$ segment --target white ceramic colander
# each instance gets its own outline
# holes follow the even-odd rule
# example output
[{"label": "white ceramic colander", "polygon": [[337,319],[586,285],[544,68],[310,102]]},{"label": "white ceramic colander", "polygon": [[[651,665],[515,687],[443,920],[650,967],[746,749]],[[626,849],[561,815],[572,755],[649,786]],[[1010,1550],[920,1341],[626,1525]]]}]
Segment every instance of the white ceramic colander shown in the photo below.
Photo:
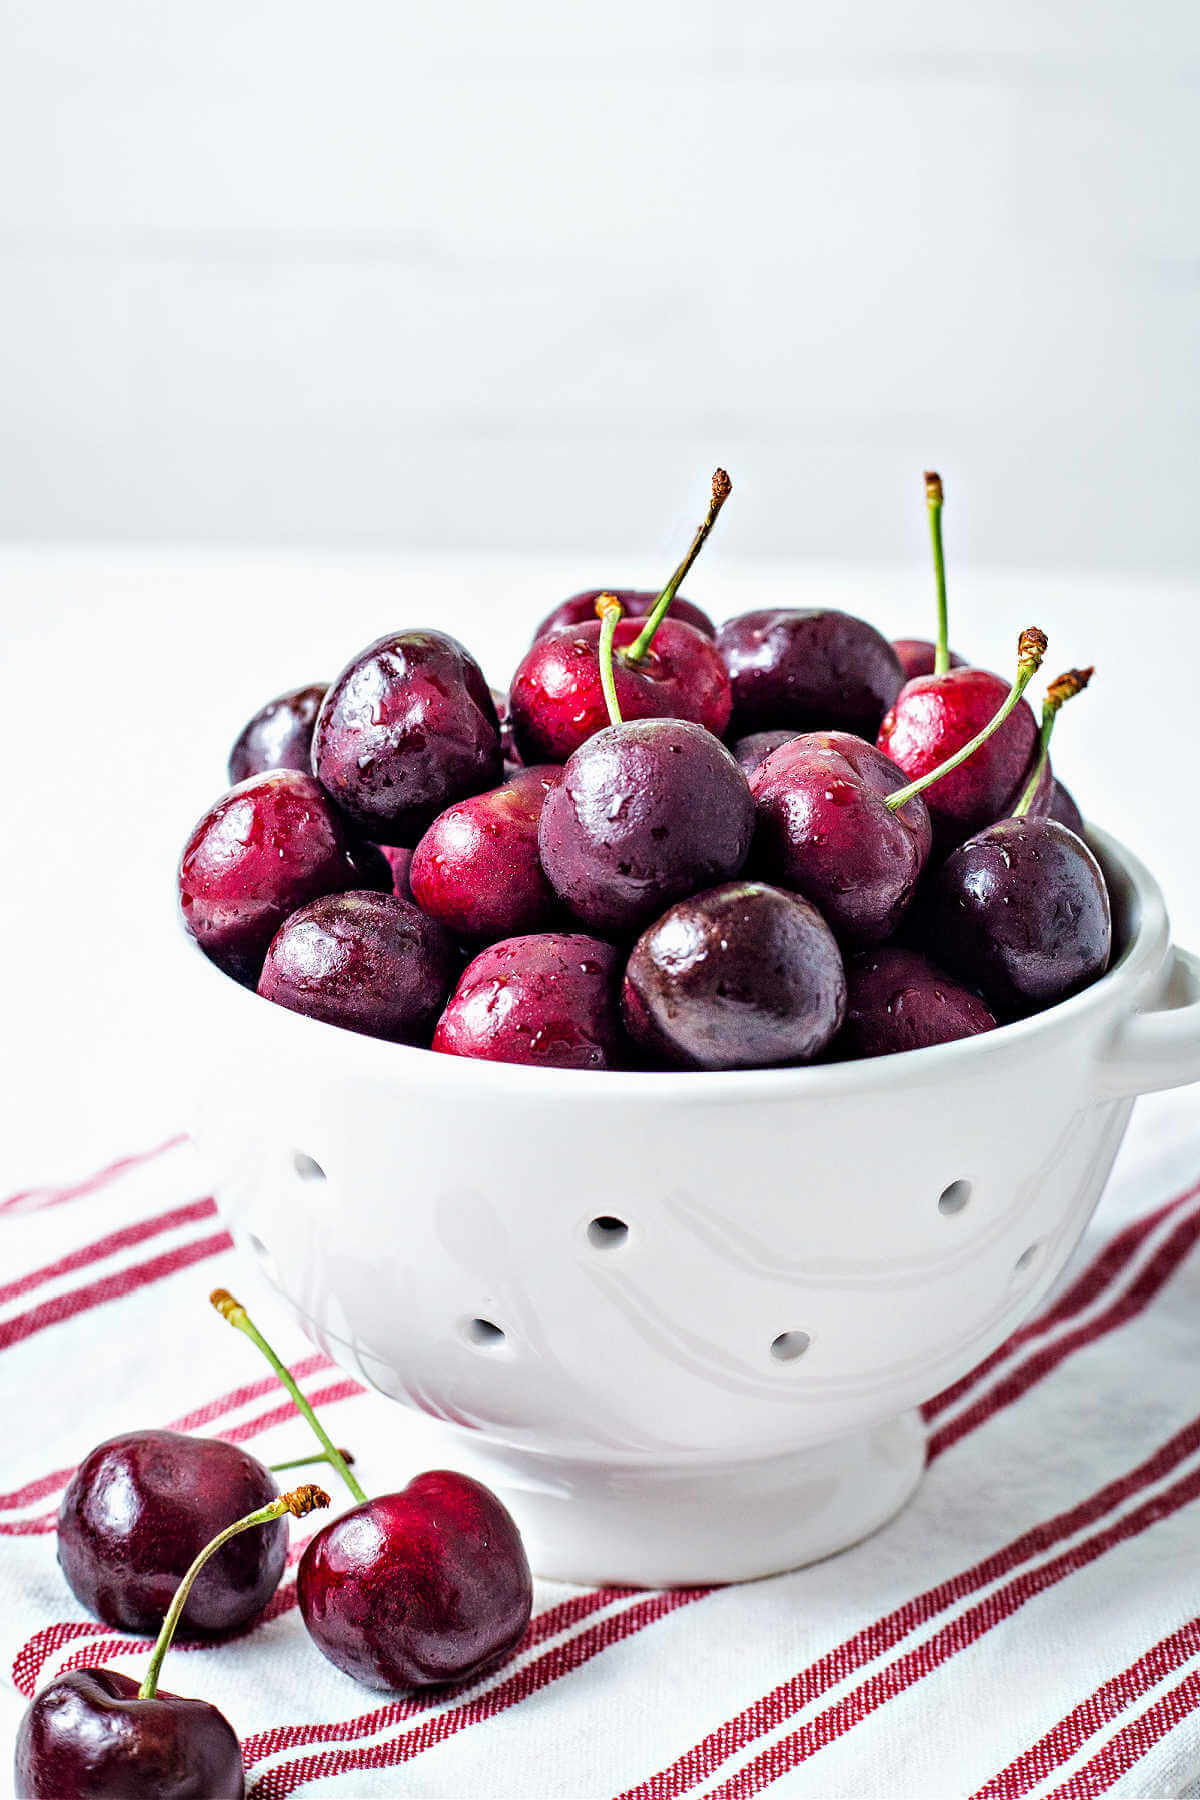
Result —
[{"label": "white ceramic colander", "polygon": [[1092,837],[1113,891],[1118,950],[1111,972],[1086,992],[1037,1017],[973,1039],[890,1058],[801,1069],[669,1074],[545,1071],[436,1055],[343,1032],[271,1005],[223,976],[183,939],[184,1004],[229,1055],[197,1072],[195,1138],[215,1169],[221,1210],[316,1343],[363,1382],[460,1429],[448,1459],[496,1485],[518,1518],[538,1573],[585,1582],[704,1583],[757,1576],[828,1554],[878,1527],[919,1482],[925,1452],[917,1405],[963,1374],[1015,1330],[1057,1277],[1101,1194],[1136,1094],[1200,1078],[1200,962],[1172,947],[1161,892],[1142,864],[1100,831]]}]

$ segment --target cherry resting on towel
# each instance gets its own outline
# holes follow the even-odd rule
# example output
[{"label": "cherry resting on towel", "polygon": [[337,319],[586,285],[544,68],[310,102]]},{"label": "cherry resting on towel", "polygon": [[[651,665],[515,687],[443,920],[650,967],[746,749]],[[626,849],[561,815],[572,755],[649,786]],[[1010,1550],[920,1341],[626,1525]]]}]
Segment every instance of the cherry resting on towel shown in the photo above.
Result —
[{"label": "cherry resting on towel", "polygon": [[307,1421],[358,1504],[324,1528],[308,1543],[299,1565],[297,1588],[300,1611],[314,1643],[332,1663],[365,1685],[393,1693],[469,1679],[504,1660],[523,1638],[532,1611],[532,1581],[517,1527],[497,1497],[471,1478],[447,1470],[421,1473],[400,1492],[369,1499],[343,1461],[295,1381],[241,1307],[225,1289],[211,1295],[213,1306],[261,1351]]},{"label": "cherry resting on towel", "polygon": [[230,1523],[195,1558],[180,1584],[160,1630],[141,1686],[126,1675],[103,1667],[70,1671],[45,1686],[26,1710],[17,1737],[14,1762],[16,1800],[198,1800],[242,1800],[246,1789],[239,1740],[225,1716],[211,1704],[158,1690],[159,1671],[196,1579],[210,1556],[219,1553],[240,1533],[282,1521],[286,1514],[299,1518],[331,1502],[321,1489],[307,1483]]}]

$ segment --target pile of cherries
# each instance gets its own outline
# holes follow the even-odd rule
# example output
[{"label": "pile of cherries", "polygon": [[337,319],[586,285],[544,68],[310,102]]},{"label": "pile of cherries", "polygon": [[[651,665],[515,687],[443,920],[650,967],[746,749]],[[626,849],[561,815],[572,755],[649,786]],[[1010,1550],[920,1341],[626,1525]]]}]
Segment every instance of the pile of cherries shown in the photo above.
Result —
[{"label": "pile of cherries", "polygon": [[1104,972],[1112,949],[1109,895],[1074,802],[1050,769],[1049,742],[1058,709],[1092,674],[1074,669],[1048,686],[1040,725],[1023,695],[1047,647],[1036,627],[1021,633],[1015,680],[967,665],[949,652],[939,477],[925,477],[938,592],[938,641],[888,641],[867,622],[836,610],[765,609],[714,624],[677,592],[731,490],[718,470],[706,519],[662,592],[592,590],[564,602],[541,623],[506,695],[496,695],[460,643],[435,629],[392,632],[358,654],[328,688],[306,686],[271,701],[244,727],[229,760],[234,786],[198,822],[181,857],[179,891],[185,926],[214,963],[273,1002],[331,1024],[447,1054],[562,1068],[740,1068],[881,1055],[975,1035],[1071,996]]},{"label": "pile of cherries", "polygon": [[15,1752],[15,1794],[23,1800],[242,1800],[246,1787],[238,1737],[216,1706],[158,1689],[159,1671],[178,1624],[197,1637],[241,1631],[262,1615],[280,1582],[287,1558],[287,1514],[298,1518],[331,1504],[329,1494],[309,1483],[280,1495],[272,1472],[324,1461],[343,1479],[356,1503],[309,1539],[297,1568],[297,1606],[314,1645],[337,1667],[368,1687],[397,1694],[472,1680],[504,1662],[522,1642],[531,1617],[533,1581],[515,1522],[496,1496],[470,1477],[451,1471],[425,1471],[399,1492],[368,1499],[291,1374],[227,1290],[215,1290],[211,1304],[262,1352],[318,1437],[320,1453],[268,1468],[234,1443],[163,1430],[135,1430],[98,1444],[76,1469],[62,1499],[58,1519],[58,1562],[75,1596],[101,1620],[126,1631],[159,1633],[142,1683],[105,1667],[68,1669],[40,1690],[21,1721]]}]

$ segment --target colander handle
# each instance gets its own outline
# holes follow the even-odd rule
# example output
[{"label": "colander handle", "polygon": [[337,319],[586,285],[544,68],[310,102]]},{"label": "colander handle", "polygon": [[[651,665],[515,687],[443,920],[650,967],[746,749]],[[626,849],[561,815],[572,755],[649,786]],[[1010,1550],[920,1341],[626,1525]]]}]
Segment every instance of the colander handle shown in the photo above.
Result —
[{"label": "colander handle", "polygon": [[1103,1097],[1124,1097],[1178,1087],[1200,1080],[1200,956],[1175,946],[1167,978],[1152,1009],[1136,1012],[1120,1024],[1101,1057],[1097,1079]]}]

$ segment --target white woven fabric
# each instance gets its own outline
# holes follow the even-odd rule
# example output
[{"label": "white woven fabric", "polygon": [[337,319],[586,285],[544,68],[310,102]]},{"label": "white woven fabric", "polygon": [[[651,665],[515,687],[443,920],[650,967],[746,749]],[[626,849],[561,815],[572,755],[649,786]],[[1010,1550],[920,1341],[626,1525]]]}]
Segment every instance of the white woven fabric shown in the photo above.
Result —
[{"label": "white woven fabric", "polygon": [[[217,1703],[243,1739],[251,1795],[412,1796],[416,1800],[676,1800],[676,1796],[917,1797],[1179,1796],[1200,1791],[1200,1358],[1200,1148],[1193,1092],[1141,1102],[1101,1211],[1050,1308],[956,1397],[931,1409],[932,1464],[912,1505],[875,1538],[819,1566],[763,1582],[702,1594],[603,1593],[538,1583],[532,1637],[510,1665],[468,1691],[390,1704],[332,1670],[306,1638],[288,1574],[266,1618],[238,1640],[172,1651],[164,1685]],[[228,1245],[193,1150],[183,1142],[76,1188],[27,1192],[0,1209],[0,1338],[5,1456],[0,1512],[0,1651],[7,1741],[33,1688],[82,1659],[140,1673],[144,1651],[88,1618],[67,1589],[54,1560],[53,1513],[72,1464],[99,1439],[136,1426],[177,1422],[243,1440],[266,1462],[305,1452],[308,1436],[250,1347],[205,1305],[209,1288],[223,1282],[242,1294],[356,1455],[367,1490],[398,1486],[430,1459],[451,1460],[427,1427],[361,1391],[304,1344]]]}]

